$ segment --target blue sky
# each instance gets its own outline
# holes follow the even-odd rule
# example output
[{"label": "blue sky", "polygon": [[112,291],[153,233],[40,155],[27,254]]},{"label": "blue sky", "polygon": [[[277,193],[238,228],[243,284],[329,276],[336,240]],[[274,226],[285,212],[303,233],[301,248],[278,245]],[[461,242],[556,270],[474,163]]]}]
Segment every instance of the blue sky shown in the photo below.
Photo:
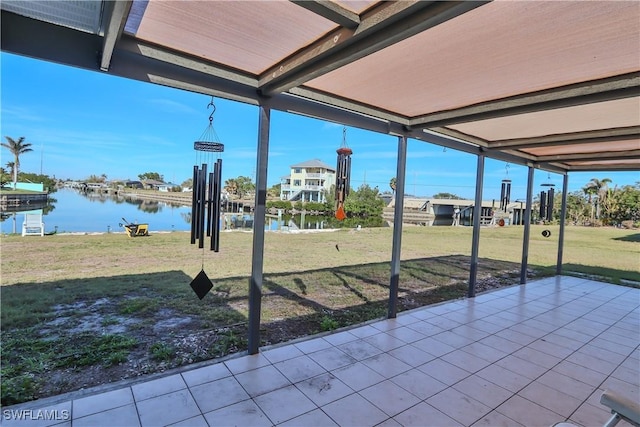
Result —
[{"label": "blue sky", "polygon": [[[193,165],[208,161],[211,156],[193,151],[193,142],[201,137],[208,125],[210,96],[160,86],[1,53],[1,120],[2,138],[24,136],[35,151],[21,155],[21,171],[43,173],[57,178],[83,179],[91,175],[107,174],[108,179],[135,179],[144,172],[158,172],[168,181],[180,184],[192,175]],[[342,142],[342,125],[272,110],[268,173],[268,186],[280,183],[280,177],[288,174],[290,165],[312,159],[319,159],[335,168],[336,152]],[[406,193],[427,197],[439,192],[450,192],[469,199],[474,197],[476,166],[476,156],[409,139],[406,172]],[[243,175],[255,178],[258,107],[217,98],[213,126],[226,151],[219,156],[223,159],[223,180]],[[352,187],[356,188],[365,183],[382,191],[389,189],[389,180],[396,175],[397,137],[347,127],[347,144],[352,150]],[[499,198],[501,179],[512,179],[512,201],[526,196],[527,167],[486,159],[483,194],[485,200]],[[609,178],[618,186],[640,182],[639,172],[570,173],[569,191],[578,190],[592,178]],[[540,190],[540,184],[550,182],[561,188],[561,175],[535,170],[534,193]],[[2,147],[0,162],[3,166],[14,158]]]}]

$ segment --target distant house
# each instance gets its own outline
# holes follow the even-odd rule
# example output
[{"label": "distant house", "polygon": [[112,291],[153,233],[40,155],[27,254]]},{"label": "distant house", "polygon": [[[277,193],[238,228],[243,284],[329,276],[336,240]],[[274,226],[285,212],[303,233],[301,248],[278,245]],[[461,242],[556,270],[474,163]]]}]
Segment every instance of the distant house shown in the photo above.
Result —
[{"label": "distant house", "polygon": [[290,175],[281,177],[281,186],[280,199],[283,200],[308,202],[309,201],[318,202],[322,203],[326,201],[325,192],[330,191],[332,185],[335,185],[336,175],[335,168],[328,165],[317,159],[313,159],[290,166]]},{"label": "distant house", "polygon": [[160,187],[159,186],[165,185],[167,184],[161,181],[150,179],[146,179],[142,181],[145,190],[146,189],[156,190]]},{"label": "distant house", "polygon": [[175,191],[172,189],[180,187],[179,186],[179,185],[171,183],[165,183],[157,185],[157,190],[161,192],[168,192]]},{"label": "distant house", "polygon": [[142,182],[138,181],[126,181],[124,185],[126,186],[124,187],[131,188],[140,189],[144,188],[144,186]]}]

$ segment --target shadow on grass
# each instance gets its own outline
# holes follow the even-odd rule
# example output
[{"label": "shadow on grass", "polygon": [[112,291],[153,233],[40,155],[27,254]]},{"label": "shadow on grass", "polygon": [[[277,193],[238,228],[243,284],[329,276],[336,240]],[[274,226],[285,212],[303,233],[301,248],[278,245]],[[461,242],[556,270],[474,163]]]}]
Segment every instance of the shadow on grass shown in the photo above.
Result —
[{"label": "shadow on grass", "polygon": [[640,283],[640,271],[628,271],[596,266],[589,266],[578,264],[563,264],[562,271],[563,274],[590,278],[594,280],[604,281],[620,285],[630,285],[624,281],[628,281]]},{"label": "shadow on grass", "polygon": [[640,233],[635,233],[637,234],[633,234],[619,237],[613,238],[612,239],[614,240],[632,242],[640,242]]}]

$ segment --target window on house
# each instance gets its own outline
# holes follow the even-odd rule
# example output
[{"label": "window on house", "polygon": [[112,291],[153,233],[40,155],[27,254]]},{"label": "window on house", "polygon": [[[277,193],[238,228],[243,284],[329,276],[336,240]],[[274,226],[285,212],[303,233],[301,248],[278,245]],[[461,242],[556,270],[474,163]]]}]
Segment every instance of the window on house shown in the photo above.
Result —
[{"label": "window on house", "polygon": [[300,168],[295,168],[294,170],[294,174],[295,173],[297,174],[302,173],[302,169]]},{"label": "window on house", "polygon": [[301,186],[301,180],[297,180],[299,179],[293,181],[294,184],[292,185],[297,186]]}]

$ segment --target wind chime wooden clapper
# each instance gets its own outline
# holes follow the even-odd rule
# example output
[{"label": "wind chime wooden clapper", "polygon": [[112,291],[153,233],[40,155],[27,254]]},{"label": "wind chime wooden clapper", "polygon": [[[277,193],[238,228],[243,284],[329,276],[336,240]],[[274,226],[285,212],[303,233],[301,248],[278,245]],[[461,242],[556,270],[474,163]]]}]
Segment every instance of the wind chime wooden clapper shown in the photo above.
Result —
[{"label": "wind chime wooden clapper", "polygon": [[220,225],[222,160],[219,156],[224,150],[224,146],[219,139],[213,127],[213,116],[216,110],[212,99],[207,108],[214,107],[209,117],[209,124],[198,140],[193,143],[197,158],[193,170],[193,188],[191,222],[191,244],[198,242],[198,248],[203,249],[202,256],[202,270],[193,280],[190,285],[201,301],[211,289],[213,285],[204,270],[204,249],[205,237],[210,237],[209,250],[219,252],[219,245]]},{"label": "wind chime wooden clapper", "polygon": [[[541,191],[540,196],[540,219],[544,221],[552,221],[553,217],[554,194],[554,190],[555,184],[549,182],[541,184],[541,187],[548,187],[548,191]],[[550,176],[548,176],[548,177],[550,181]]]}]

